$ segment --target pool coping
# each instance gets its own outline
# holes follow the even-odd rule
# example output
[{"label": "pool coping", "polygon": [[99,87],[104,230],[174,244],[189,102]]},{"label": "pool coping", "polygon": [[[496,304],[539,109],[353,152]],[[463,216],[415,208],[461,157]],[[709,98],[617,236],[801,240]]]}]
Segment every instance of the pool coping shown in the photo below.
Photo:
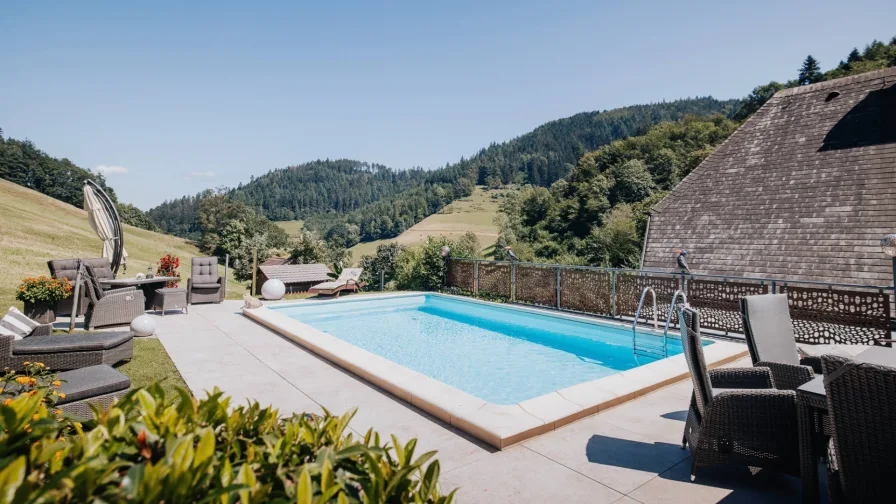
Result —
[{"label": "pool coping", "polygon": [[[302,300],[272,303],[256,309],[242,309],[243,315],[263,325],[324,358],[449,424],[500,450],[525,440],[623,403],[688,377],[688,369],[683,353],[601,378],[571,386],[511,405],[493,404],[423,374],[400,365],[289,317],[270,307],[312,304],[349,303],[366,300],[431,295],[580,321],[597,325],[631,328],[630,324],[599,320],[564,312],[552,313],[541,309],[509,304],[502,304],[446,294],[426,292],[407,292],[403,293],[371,294],[358,297],[320,301]],[[704,348],[707,367],[717,367],[741,358],[748,353],[744,345],[715,339],[713,344]],[[649,333],[663,333],[650,329],[644,329]]]}]

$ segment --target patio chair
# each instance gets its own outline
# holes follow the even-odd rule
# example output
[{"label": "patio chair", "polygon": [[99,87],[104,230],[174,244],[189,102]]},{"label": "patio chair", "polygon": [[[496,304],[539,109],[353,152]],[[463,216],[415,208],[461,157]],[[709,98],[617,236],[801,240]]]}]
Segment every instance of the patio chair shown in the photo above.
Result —
[{"label": "patio chair", "polygon": [[786,294],[768,294],[742,297],[740,302],[745,336],[752,361],[755,367],[766,367],[771,370],[776,388],[784,390],[793,390],[813,379],[816,373],[821,373],[821,363],[818,357],[801,357],[796,342]]},{"label": "patio chair", "polygon": [[896,435],[896,368],[867,363],[860,363],[846,357],[833,355],[823,355],[822,361],[827,402],[833,430],[831,444],[834,460],[832,464],[833,470],[829,476],[829,489],[831,493],[830,502],[893,502],[893,479],[896,469]]},{"label": "patio chair", "polygon": [[707,369],[703,352],[698,311],[683,306],[680,313],[683,349],[694,387],[682,443],[683,449],[690,445],[692,460],[691,481],[695,480],[697,467],[721,464],[733,464],[777,470],[799,476],[798,425],[794,391],[775,390],[770,369],[760,367]]},{"label": "patio chair", "polygon": [[[131,384],[129,378],[108,365],[96,365],[58,373],[58,379],[63,382],[58,391],[65,393],[65,398],[59,399],[55,406],[67,413],[84,419],[92,417],[91,404],[95,404],[101,408],[105,408],[128,392]],[[18,385],[13,384],[0,394],[0,398],[6,398],[17,392]]]},{"label": "patio chair", "polygon": [[225,264],[225,269],[224,278],[218,275],[218,257],[195,257],[191,259],[191,276],[187,281],[187,304],[208,303],[220,303],[224,301],[226,290],[226,285],[227,269]]},{"label": "patio chair", "polygon": [[145,298],[143,292],[132,286],[128,287],[107,290],[103,290],[100,283],[101,272],[92,267],[89,263],[86,267],[87,271],[87,280],[84,287],[88,292],[90,302],[84,317],[84,323],[88,330],[101,326],[130,324],[133,319],[145,312]]},{"label": "patio chair", "polygon": [[[67,278],[74,286],[77,276],[79,259],[56,259],[47,262],[51,276],[55,278]],[[89,265],[93,267],[95,272],[100,280],[114,279],[115,275],[112,272],[111,265],[108,259],[104,258],[90,258],[88,259],[80,259],[84,265]],[[72,295],[58,302],[55,310],[57,315],[70,315],[72,311],[74,297]],[[78,307],[79,306],[77,317],[85,315],[90,302],[90,298],[86,288],[82,288],[80,291]]]},{"label": "patio chair", "polygon": [[360,278],[363,272],[363,268],[344,268],[336,280],[322,283],[312,286],[309,290],[310,293],[314,293],[320,295],[334,295],[338,298],[342,291],[356,292],[367,285],[366,281],[361,283]]}]

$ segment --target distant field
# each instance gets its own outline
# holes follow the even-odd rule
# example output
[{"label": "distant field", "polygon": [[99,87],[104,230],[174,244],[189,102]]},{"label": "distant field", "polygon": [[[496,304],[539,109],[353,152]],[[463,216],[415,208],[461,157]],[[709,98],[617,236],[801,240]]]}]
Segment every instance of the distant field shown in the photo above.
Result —
[{"label": "distant field", "polygon": [[297,236],[303,228],[304,220],[294,220],[292,221],[281,221],[275,222],[278,226],[285,230],[290,236]]},{"label": "distant field", "polygon": [[446,236],[453,239],[457,239],[468,231],[475,232],[483,248],[487,248],[494,244],[498,235],[498,230],[493,221],[500,203],[501,199],[492,199],[491,195],[500,191],[487,191],[480,187],[476,187],[473,194],[469,197],[458,200],[449,205],[437,214],[432,215],[423,220],[394,239],[382,240],[361,243],[350,249],[353,255],[353,261],[358,262],[363,255],[373,253],[379,244],[395,241],[407,245],[412,245],[424,242],[428,236]]},{"label": "distant field", "polygon": [[[10,306],[23,307],[15,298],[15,291],[24,276],[49,275],[47,260],[54,259],[99,257],[102,253],[102,243],[89,226],[85,211],[39,193],[4,180],[0,180],[0,248],[0,306],[3,312]],[[181,258],[180,276],[186,280],[190,273],[190,258],[200,255],[199,249],[184,239],[125,226],[125,247],[129,254],[127,273],[119,270],[119,276],[132,276],[145,271],[148,266],[155,265],[161,256],[170,251]],[[231,280],[228,284],[228,298],[240,298],[247,288]]]}]

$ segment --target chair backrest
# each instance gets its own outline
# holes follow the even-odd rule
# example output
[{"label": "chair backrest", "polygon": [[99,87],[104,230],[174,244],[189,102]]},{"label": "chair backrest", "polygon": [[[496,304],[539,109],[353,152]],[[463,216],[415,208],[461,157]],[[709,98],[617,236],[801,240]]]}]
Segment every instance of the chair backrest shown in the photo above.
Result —
[{"label": "chair backrest", "polygon": [[103,297],[104,291],[99,282],[102,278],[98,276],[103,274],[103,268],[96,268],[90,264],[85,264],[86,278],[83,285],[86,290],[91,301],[95,303],[97,302]]},{"label": "chair backrest", "polygon": [[[76,281],[79,259],[58,259],[56,260],[51,260],[47,262],[51,275],[55,278],[65,278],[72,282]],[[104,280],[116,278],[112,271],[110,261],[105,258],[89,258],[87,259],[80,259],[84,264],[93,266],[98,278]]]},{"label": "chair backrest", "polygon": [[705,408],[712,399],[712,386],[710,381],[703,351],[702,339],[700,333],[699,313],[694,309],[687,307],[682,307],[679,313],[682,338],[682,344],[686,361],[690,372],[694,388],[694,393],[701,420],[705,414]]},{"label": "chair backrest", "polygon": [[748,296],[741,298],[741,311],[745,335],[753,364],[760,361],[799,365],[800,361],[786,294],[767,294],[761,295]]},{"label": "chair backrest", "polygon": [[[825,386],[829,413],[832,419],[834,444],[842,489],[844,496],[843,502],[884,502],[893,500],[893,478],[896,473],[896,388],[896,368],[857,362],[847,357],[832,355],[822,355],[822,365],[826,381]],[[844,366],[849,366],[838,376],[830,376]]]},{"label": "chair backrest", "polygon": [[363,268],[344,268],[340,274],[338,280],[343,281],[351,280],[358,281],[363,273]]},{"label": "chair backrest", "polygon": [[218,257],[194,257],[191,261],[191,277],[193,283],[215,283],[219,280],[218,269]]}]

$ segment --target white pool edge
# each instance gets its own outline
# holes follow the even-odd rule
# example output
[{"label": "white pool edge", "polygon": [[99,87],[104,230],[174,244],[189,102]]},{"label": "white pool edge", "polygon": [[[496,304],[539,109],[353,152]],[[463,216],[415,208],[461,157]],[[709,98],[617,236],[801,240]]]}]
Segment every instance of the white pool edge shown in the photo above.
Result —
[{"label": "white pool edge", "polygon": [[[499,449],[504,449],[522,441],[623,403],[688,377],[688,370],[683,354],[674,356],[601,378],[572,386],[512,405],[499,405],[488,402],[427,376],[360,348],[269,308],[270,304],[259,309],[242,309],[245,316],[288,338],[294,342],[453,426]],[[344,299],[321,301],[304,300],[277,303],[272,306],[357,302],[365,300],[426,295],[438,296],[586,322],[597,325],[631,327],[624,323],[598,320],[564,312],[553,313],[540,309],[508,304],[498,304],[464,297],[435,293],[409,292],[396,294],[372,294]],[[715,340],[704,351],[708,368],[717,367],[743,357],[747,352],[745,345]]]}]

